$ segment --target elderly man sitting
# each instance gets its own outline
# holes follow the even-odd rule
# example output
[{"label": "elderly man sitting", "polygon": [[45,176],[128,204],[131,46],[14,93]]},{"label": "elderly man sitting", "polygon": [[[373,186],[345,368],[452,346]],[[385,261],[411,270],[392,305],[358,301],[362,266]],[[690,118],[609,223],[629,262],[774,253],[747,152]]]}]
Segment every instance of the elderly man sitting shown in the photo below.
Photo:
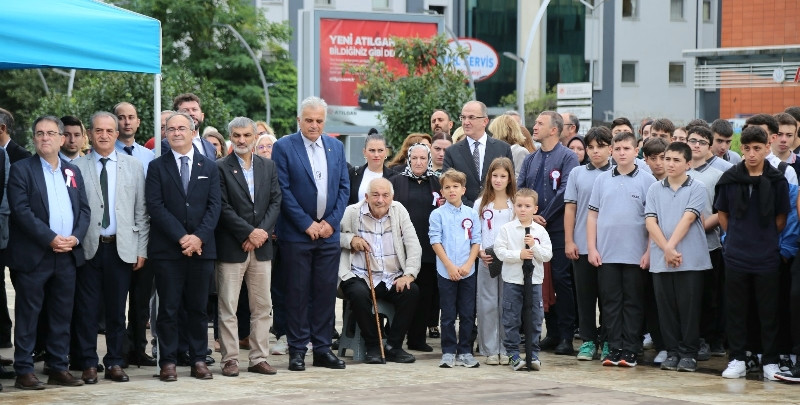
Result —
[{"label": "elderly man sitting", "polygon": [[394,190],[390,182],[382,177],[370,181],[365,199],[346,208],[341,224],[341,244],[342,250],[339,271],[342,291],[346,299],[350,300],[352,310],[366,344],[367,352],[365,361],[369,364],[383,364],[380,353],[380,345],[367,272],[366,260],[370,260],[370,265],[376,298],[390,301],[395,307],[395,316],[387,338],[385,354],[387,360],[400,363],[411,363],[415,361],[415,357],[402,349],[402,342],[412,320],[419,293],[419,287],[413,282],[419,272],[421,259],[421,247],[407,210],[399,203],[393,201]]}]

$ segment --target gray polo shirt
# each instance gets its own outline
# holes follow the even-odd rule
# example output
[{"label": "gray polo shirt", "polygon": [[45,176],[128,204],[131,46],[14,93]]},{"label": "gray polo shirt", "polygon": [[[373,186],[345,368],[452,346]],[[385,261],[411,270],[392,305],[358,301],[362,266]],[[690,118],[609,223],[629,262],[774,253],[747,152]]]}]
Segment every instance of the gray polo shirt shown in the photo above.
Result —
[{"label": "gray polo shirt", "polygon": [[693,213],[695,217],[687,233],[676,246],[676,250],[682,254],[682,264],[677,267],[671,267],[666,264],[664,251],[651,240],[650,245],[650,273],[706,270],[712,268],[701,215],[707,203],[707,197],[704,183],[687,176],[686,181],[676,190],[672,190],[667,178],[651,185],[647,193],[645,213],[645,217],[655,217],[662,232],[668,241],[684,214],[688,212]]},{"label": "gray polo shirt", "polygon": [[[701,182],[705,185],[705,190],[707,199],[706,204],[702,213],[705,219],[713,214],[713,204],[715,193],[715,188],[717,183],[723,172],[720,171],[708,164],[704,164],[688,171],[687,174],[693,178]],[[720,229],[718,226],[706,231],[706,236],[709,252],[721,248],[720,235]]]},{"label": "gray polo shirt", "polygon": [[644,208],[648,189],[656,180],[651,174],[639,169],[638,165],[631,173],[622,176],[616,167],[600,174],[595,181],[589,203],[588,209],[598,211],[597,232],[597,247],[602,259],[603,263],[638,264],[647,249],[648,235],[645,225]]},{"label": "gray polo shirt", "polygon": [[716,156],[712,155],[712,157],[706,161],[705,165],[713,167],[721,172],[725,171],[734,165],[733,163],[727,161]]},{"label": "gray polo shirt", "polygon": [[567,204],[576,204],[576,213],[575,224],[573,234],[573,239],[579,250],[579,254],[584,255],[588,254],[588,249],[586,229],[586,223],[588,215],[588,209],[589,201],[594,183],[597,177],[602,173],[609,170],[612,166],[609,162],[604,167],[597,168],[590,163],[577,167],[570,173],[564,196],[564,202]]}]

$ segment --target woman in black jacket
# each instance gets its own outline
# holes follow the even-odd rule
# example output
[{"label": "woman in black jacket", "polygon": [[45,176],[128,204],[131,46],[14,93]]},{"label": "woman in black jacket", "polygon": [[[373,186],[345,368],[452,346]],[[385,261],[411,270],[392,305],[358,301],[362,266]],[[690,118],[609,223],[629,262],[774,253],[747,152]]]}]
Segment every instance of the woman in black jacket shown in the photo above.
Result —
[{"label": "woman in black jacket", "polygon": [[348,205],[356,203],[364,199],[368,188],[369,181],[375,178],[389,178],[398,174],[384,165],[387,157],[387,149],[384,137],[376,133],[367,136],[363,152],[367,163],[359,167],[353,167],[349,170],[350,186],[350,193]]}]

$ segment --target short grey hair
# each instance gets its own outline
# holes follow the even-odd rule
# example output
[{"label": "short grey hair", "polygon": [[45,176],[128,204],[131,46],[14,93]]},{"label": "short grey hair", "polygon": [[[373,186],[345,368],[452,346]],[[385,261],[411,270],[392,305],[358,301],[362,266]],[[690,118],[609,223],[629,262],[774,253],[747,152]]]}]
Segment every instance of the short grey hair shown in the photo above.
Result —
[{"label": "short grey hair", "polygon": [[394,196],[394,189],[392,183],[387,179],[383,177],[379,177],[373,179],[369,182],[367,191],[368,193],[373,191],[373,187],[379,183],[380,182],[385,181],[387,185],[388,184],[390,192],[391,195]]},{"label": "short grey hair", "polygon": [[488,118],[488,109],[486,105],[483,102],[475,100],[473,100],[466,102],[462,107],[462,109],[468,105],[468,104],[475,103],[480,107],[481,113],[484,117]]},{"label": "short grey hair", "polygon": [[182,112],[174,112],[165,120],[165,124],[169,124],[167,123],[173,118],[177,116],[181,116],[185,118],[189,121],[191,131],[194,132],[195,130],[195,126],[194,121],[189,114]]},{"label": "short grey hair", "polygon": [[324,99],[314,96],[310,96],[303,100],[299,106],[298,115],[302,115],[302,112],[307,108],[322,108],[327,114],[327,108],[328,106]]},{"label": "short grey hair", "polygon": [[42,121],[50,121],[54,123],[58,126],[59,134],[63,134],[64,130],[64,126],[62,121],[59,118],[52,115],[45,115],[39,117],[33,122],[32,127],[32,133],[35,134],[37,124]]},{"label": "short grey hair", "polygon": [[257,130],[256,123],[251,119],[247,117],[239,116],[232,119],[228,124],[227,128],[229,136],[232,134],[232,128],[248,128],[252,129],[254,135],[257,134]]},{"label": "short grey hair", "polygon": [[109,117],[113,119],[115,128],[119,128],[119,122],[117,116],[109,112],[103,111],[97,111],[92,115],[90,119],[91,127],[94,128],[95,124],[94,125],[95,121],[96,118],[105,117]]},{"label": "short grey hair", "polygon": [[503,115],[515,116],[519,117],[521,116],[519,112],[515,110],[509,110],[505,112],[504,113]]},{"label": "short grey hair", "polygon": [[256,147],[263,139],[270,139],[274,144],[277,140],[277,139],[274,135],[268,134],[263,134],[258,137],[255,143]]}]

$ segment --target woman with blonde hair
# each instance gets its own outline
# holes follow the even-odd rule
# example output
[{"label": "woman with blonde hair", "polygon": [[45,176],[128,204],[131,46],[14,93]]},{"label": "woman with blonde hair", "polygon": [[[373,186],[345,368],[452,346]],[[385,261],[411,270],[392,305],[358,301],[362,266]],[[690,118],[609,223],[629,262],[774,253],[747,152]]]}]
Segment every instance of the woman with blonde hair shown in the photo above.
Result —
[{"label": "woman with blonde hair", "polygon": [[257,133],[257,135],[261,135],[268,134],[273,136],[274,138],[274,131],[266,122],[262,121],[256,121]]},{"label": "woman with blonde hair", "polygon": [[519,123],[511,116],[504,114],[495,118],[490,124],[488,129],[492,134],[494,138],[505,142],[510,145],[515,169],[515,178],[518,176],[524,160],[531,153],[526,149],[522,145],[525,141],[521,131]]},{"label": "woman with blonde hair", "polygon": [[426,145],[430,149],[432,142],[431,136],[425,133],[411,133],[404,140],[399,152],[398,152],[386,166],[396,171],[403,171],[406,167],[409,147],[417,143],[421,143]]}]

